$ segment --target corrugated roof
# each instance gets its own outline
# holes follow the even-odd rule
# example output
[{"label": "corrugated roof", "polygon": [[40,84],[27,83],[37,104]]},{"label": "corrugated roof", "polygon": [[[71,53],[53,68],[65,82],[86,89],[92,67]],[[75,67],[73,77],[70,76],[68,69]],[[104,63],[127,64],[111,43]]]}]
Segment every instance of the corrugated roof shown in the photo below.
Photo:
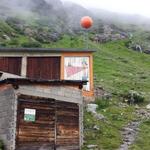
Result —
[{"label": "corrugated roof", "polygon": [[87,49],[72,48],[9,48],[3,47],[5,48],[1,47],[0,48],[0,52],[43,52],[52,53],[67,52],[94,52],[97,50]]}]

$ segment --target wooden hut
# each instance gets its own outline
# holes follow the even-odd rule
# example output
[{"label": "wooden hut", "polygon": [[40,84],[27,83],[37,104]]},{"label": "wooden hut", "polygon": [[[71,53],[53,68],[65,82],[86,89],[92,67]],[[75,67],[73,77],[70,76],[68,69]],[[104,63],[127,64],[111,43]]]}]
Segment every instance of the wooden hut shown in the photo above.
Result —
[{"label": "wooden hut", "polygon": [[0,48],[0,139],[3,140],[7,150],[78,150],[81,148],[83,137],[83,97],[93,97],[94,93],[93,84],[93,58],[92,56],[93,50],[65,49],[56,49],[12,48]]},{"label": "wooden hut", "polygon": [[[0,72],[2,77],[0,81],[0,138],[4,143],[6,147],[6,150],[70,150],[79,150],[82,144],[83,132],[82,134],[83,106],[83,101],[82,94],[81,90],[85,81],[56,80],[50,80],[52,81],[44,80],[30,79],[24,78],[20,78],[16,76],[11,75],[11,78],[4,78],[5,73]],[[75,85],[72,88],[71,85]],[[8,77],[8,74],[5,75]]]}]

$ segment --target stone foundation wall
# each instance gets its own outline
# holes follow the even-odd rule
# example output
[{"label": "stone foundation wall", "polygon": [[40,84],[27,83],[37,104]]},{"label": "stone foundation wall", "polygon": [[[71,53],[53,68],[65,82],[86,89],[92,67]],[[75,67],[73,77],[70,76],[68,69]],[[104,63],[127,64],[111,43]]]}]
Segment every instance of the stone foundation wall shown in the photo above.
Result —
[{"label": "stone foundation wall", "polygon": [[7,150],[12,150],[14,149],[15,135],[15,119],[14,115],[15,105],[15,98],[14,91],[11,85],[3,85],[1,86],[0,87],[0,138],[4,143],[5,146]]}]

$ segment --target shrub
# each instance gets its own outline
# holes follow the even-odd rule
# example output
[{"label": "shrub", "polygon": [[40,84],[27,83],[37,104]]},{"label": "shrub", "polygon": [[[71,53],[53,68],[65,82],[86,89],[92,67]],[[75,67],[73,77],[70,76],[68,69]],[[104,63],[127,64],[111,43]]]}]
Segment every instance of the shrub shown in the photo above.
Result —
[{"label": "shrub", "polygon": [[23,34],[24,34],[23,29],[22,31],[23,25],[26,23],[24,21],[15,17],[9,17],[6,19],[6,23],[18,32],[18,33]]},{"label": "shrub", "polygon": [[131,104],[136,104],[144,102],[144,98],[142,94],[136,91],[131,90],[126,93],[121,96],[123,96],[123,100],[128,103]]},{"label": "shrub", "polygon": [[0,43],[0,47],[4,47],[8,45],[5,43]]},{"label": "shrub", "polygon": [[110,103],[110,100],[106,99],[97,99],[96,102],[97,106],[98,104],[98,109],[101,109],[99,110],[104,109],[108,107],[109,107]]},{"label": "shrub", "polygon": [[18,45],[20,43],[16,40],[18,39],[12,39],[9,43],[9,45]]},{"label": "shrub", "polygon": [[129,48],[132,43],[132,42],[133,41],[129,40],[124,43],[125,45],[125,47]]}]

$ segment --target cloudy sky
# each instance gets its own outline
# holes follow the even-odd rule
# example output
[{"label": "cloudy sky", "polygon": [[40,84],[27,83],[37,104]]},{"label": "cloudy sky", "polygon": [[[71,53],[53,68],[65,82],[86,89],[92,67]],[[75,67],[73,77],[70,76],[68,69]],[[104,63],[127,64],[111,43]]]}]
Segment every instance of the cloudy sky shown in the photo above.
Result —
[{"label": "cloudy sky", "polygon": [[150,0],[61,0],[64,1],[74,1],[72,2],[77,3],[83,5],[85,7],[99,8],[115,12],[119,12],[123,13],[134,14],[144,15],[145,16],[150,17]]}]

